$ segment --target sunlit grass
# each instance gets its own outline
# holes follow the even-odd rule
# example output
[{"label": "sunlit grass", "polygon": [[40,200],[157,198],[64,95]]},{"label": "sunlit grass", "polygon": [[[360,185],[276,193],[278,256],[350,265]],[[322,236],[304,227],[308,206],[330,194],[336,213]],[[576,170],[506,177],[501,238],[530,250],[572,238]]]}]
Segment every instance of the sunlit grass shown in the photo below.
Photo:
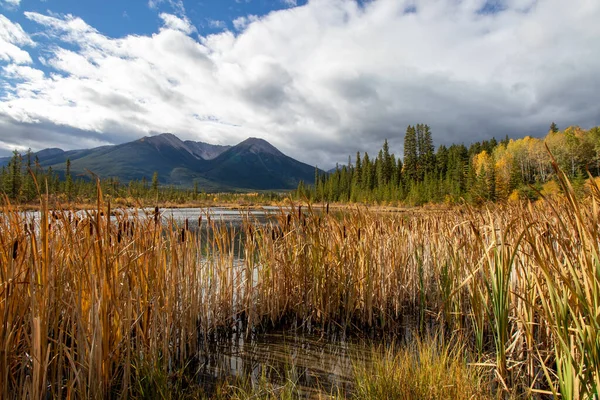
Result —
[{"label": "sunlit grass", "polygon": [[[368,332],[397,335],[405,324],[412,324],[422,336],[434,326],[462,339],[457,347],[424,346],[406,354],[400,349],[382,358],[390,377],[376,383],[394,390],[403,371],[396,364],[413,363],[416,380],[428,375],[434,381],[414,383],[431,390],[422,397],[441,389],[470,369],[456,348],[469,352],[496,394],[553,395],[576,399],[591,398],[600,389],[600,191],[593,183],[586,199],[575,197],[567,179],[558,173],[565,196],[529,204],[490,205],[487,209],[461,208],[420,213],[378,213],[358,208],[335,212],[296,206],[281,210],[275,220],[263,225],[246,217],[241,229],[230,229],[204,214],[203,235],[172,223],[163,224],[155,215],[112,209],[99,192],[96,208],[79,214],[48,205],[41,195],[41,214],[35,220],[19,212],[5,200],[0,213],[0,398],[114,398],[143,397],[173,390],[173,377],[188,369],[190,361],[217,335],[226,335],[240,323],[250,332],[254,326],[266,330],[294,322],[296,326],[320,328],[325,331]],[[440,370],[426,370],[427,362]]]}]

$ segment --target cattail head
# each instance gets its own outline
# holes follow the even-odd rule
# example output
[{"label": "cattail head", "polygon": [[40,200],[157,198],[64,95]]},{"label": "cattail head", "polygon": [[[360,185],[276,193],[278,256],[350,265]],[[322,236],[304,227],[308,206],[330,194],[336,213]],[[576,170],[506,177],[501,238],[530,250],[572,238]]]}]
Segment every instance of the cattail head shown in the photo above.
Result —
[{"label": "cattail head", "polygon": [[16,259],[18,255],[19,245],[18,239],[14,241],[13,246],[12,257],[14,261]]}]

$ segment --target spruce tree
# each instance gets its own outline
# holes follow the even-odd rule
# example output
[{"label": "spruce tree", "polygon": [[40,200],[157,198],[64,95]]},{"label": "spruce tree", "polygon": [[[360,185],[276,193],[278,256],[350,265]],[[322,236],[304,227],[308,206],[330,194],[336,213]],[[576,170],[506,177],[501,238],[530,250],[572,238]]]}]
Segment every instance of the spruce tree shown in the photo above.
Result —
[{"label": "spruce tree", "polygon": [[432,175],[435,171],[435,158],[434,149],[431,131],[429,125],[422,125],[422,137],[419,151],[421,160],[420,159],[420,164],[422,167],[423,180],[425,176]]},{"label": "spruce tree", "polygon": [[9,162],[9,168],[6,191],[9,196],[12,200],[19,200],[21,192],[22,178],[21,174],[22,170],[22,158],[20,154],[17,150],[13,150],[13,156]]},{"label": "spruce tree", "polygon": [[70,159],[66,159],[66,175],[65,188],[65,192],[68,201],[72,201],[73,187],[73,181],[71,175],[71,164]]},{"label": "spruce tree", "polygon": [[417,139],[415,127],[411,126],[408,126],[406,132],[404,140],[404,157],[403,176],[406,184],[409,185],[417,180],[417,164],[418,160],[417,145]]}]

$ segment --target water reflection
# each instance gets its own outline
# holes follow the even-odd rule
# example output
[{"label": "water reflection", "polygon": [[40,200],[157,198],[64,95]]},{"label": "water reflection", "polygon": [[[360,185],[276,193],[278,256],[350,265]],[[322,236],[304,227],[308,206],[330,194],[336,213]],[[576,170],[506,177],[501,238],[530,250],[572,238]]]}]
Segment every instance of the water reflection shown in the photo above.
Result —
[{"label": "water reflection", "polygon": [[299,333],[291,330],[274,333],[263,333],[255,335],[248,339],[242,334],[233,334],[229,338],[212,343],[209,350],[200,355],[198,375],[201,383],[209,389],[211,384],[233,377],[237,377],[250,379],[253,385],[258,384],[263,377],[273,384],[282,386],[288,381],[293,382],[299,395],[307,398],[318,393],[350,393],[352,389],[353,363],[368,361],[371,347],[365,340],[351,339],[338,336]]}]

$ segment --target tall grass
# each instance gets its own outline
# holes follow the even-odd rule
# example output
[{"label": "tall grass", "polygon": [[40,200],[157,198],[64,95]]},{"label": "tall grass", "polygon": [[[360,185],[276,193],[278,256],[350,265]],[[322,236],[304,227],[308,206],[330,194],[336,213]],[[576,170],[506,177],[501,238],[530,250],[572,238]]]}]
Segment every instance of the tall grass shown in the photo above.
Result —
[{"label": "tall grass", "polygon": [[480,367],[468,364],[467,356],[461,347],[445,345],[433,339],[428,339],[418,339],[408,346],[398,348],[394,345],[374,350],[369,363],[358,363],[355,368],[355,392],[352,398],[361,399],[466,399],[491,399],[492,395],[486,371]]},{"label": "tall grass", "polygon": [[231,229],[203,214],[204,233],[188,230],[185,225],[162,221],[159,215],[149,212],[114,211],[99,195],[96,208],[81,214],[49,206],[41,195],[41,215],[34,220],[5,201],[0,214],[0,392],[2,398],[139,397],[149,369],[159,377],[169,377],[186,369],[211,338],[244,326],[245,332],[289,325],[312,329],[399,333],[403,325],[417,323],[422,334],[438,323],[477,353],[477,364],[488,368],[499,392],[519,391],[527,396],[559,395],[568,399],[592,398],[600,388],[600,238],[599,211],[600,191],[592,182],[590,195],[577,199],[564,175],[558,174],[565,197],[528,204],[491,205],[486,209],[460,208],[455,210],[382,214],[358,208],[337,213],[297,206],[281,210],[273,221],[263,224],[246,217],[241,229]]}]

